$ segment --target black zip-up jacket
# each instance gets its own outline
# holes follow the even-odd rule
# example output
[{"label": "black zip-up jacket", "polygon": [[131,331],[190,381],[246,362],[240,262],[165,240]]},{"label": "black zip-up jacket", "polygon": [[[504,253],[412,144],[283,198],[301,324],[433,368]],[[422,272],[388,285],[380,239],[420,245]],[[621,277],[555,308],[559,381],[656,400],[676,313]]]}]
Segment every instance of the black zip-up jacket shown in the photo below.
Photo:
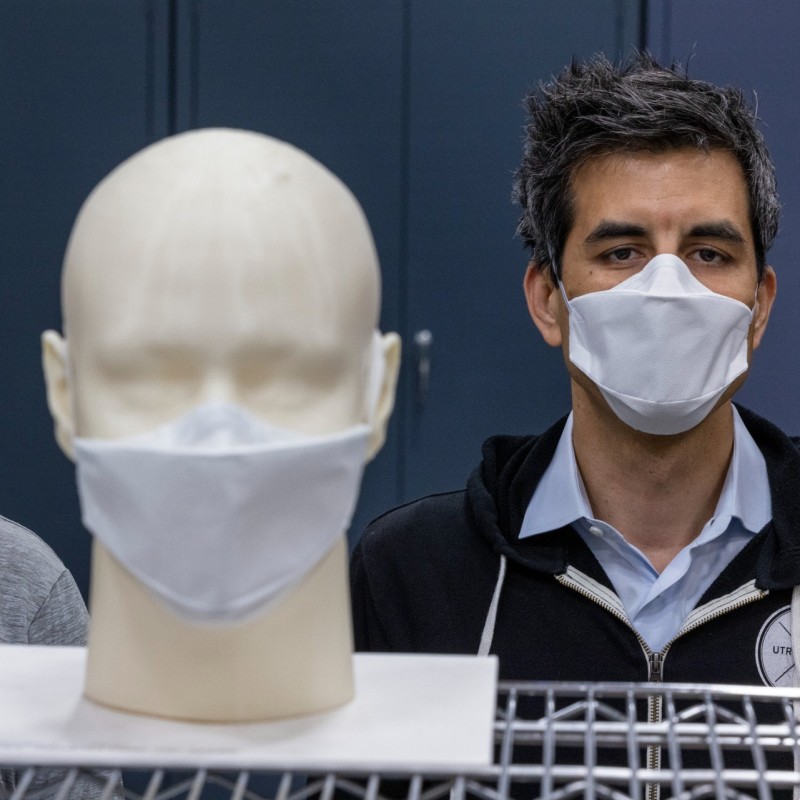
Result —
[{"label": "black zip-up jacket", "polygon": [[[730,562],[699,602],[679,634],[658,654],[652,654],[626,619],[609,578],[579,536],[570,526],[528,539],[517,539],[523,517],[535,487],[552,457],[564,424],[562,420],[539,437],[492,437],[484,444],[482,465],[471,475],[465,490],[426,497],[386,513],[370,524],[353,554],[351,571],[355,638],[357,650],[476,654],[493,596],[499,590],[499,603],[490,651],[499,657],[501,679],[573,681],[648,681],[761,685],[766,684],[791,685],[791,654],[779,649],[788,646],[788,611],[793,586],[800,583],[800,454],[797,442],[752,412],[739,408],[743,420],[766,459],[774,519]],[[507,559],[507,573],[498,590],[501,555]],[[772,624],[784,621],[787,635]]]}]

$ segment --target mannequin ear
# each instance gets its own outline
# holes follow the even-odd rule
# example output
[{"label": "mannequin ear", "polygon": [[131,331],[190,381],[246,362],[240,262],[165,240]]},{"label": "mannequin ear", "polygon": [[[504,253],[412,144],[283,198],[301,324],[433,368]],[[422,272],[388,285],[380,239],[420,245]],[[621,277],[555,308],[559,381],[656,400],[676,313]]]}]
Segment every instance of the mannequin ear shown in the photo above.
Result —
[{"label": "mannequin ear", "polygon": [[50,330],[42,333],[42,359],[46,388],[48,407],[55,424],[55,438],[60,448],[69,459],[74,460],[73,440],[75,429],[70,397],[69,373],[67,362],[67,342],[57,331]]},{"label": "mannequin ear", "polygon": [[394,406],[396,390],[399,372],[401,351],[401,339],[397,333],[388,333],[381,336],[381,343],[384,359],[384,367],[383,376],[377,403],[371,424],[372,429],[366,461],[370,461],[379,451],[385,442],[388,423]]},{"label": "mannequin ear", "polygon": [[530,262],[526,272],[523,284],[530,316],[547,344],[556,347],[560,346],[562,342],[562,335],[560,323],[560,317],[562,301],[558,287],[554,283],[548,267],[541,267],[534,262]]}]

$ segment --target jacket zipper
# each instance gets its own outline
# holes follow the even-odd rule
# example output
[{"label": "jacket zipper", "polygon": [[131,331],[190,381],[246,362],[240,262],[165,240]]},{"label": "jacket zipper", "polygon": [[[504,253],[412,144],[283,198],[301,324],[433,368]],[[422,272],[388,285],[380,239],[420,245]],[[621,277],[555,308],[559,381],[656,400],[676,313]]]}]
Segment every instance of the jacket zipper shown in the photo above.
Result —
[{"label": "jacket zipper", "polygon": [[[572,567],[568,567],[565,573],[553,576],[559,583],[577,592],[606,610],[624,623],[633,631],[644,653],[648,667],[648,682],[657,684],[663,682],[663,667],[666,655],[671,646],[679,637],[709,621],[764,597],[768,594],[767,590],[756,589],[754,580],[725,597],[732,598],[727,602],[712,601],[713,609],[703,613],[703,606],[688,616],[688,622],[664,646],[661,651],[653,652],[632,624],[622,608],[604,598],[603,593],[613,594],[608,589]],[[663,711],[662,696],[649,696],[647,700],[647,715],[649,724],[661,722]],[[655,771],[661,768],[661,748],[657,745],[648,745],[646,752],[646,769]],[[645,788],[645,800],[660,800],[660,783],[648,783]],[[597,586],[596,592],[591,590]]]}]

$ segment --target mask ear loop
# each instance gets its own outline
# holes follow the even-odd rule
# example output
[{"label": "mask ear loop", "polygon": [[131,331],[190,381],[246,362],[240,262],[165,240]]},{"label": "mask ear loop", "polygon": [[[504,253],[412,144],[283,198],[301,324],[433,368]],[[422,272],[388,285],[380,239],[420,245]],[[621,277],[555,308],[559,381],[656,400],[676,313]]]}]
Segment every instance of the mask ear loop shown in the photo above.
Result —
[{"label": "mask ear loop", "polygon": [[758,293],[761,283],[761,279],[758,279],[754,295],[754,300],[753,305],[751,309],[751,324],[755,318],[756,308],[758,301]]},{"label": "mask ear loop", "polygon": [[365,384],[366,423],[370,426],[374,423],[378,408],[386,366],[383,345],[383,338],[379,330],[375,329],[372,334],[371,340],[367,357]]},{"label": "mask ear loop", "polygon": [[64,364],[64,370],[67,382],[67,396],[69,408],[69,412],[72,422],[72,440],[79,438],[76,428],[76,413],[77,407],[75,393],[75,381],[73,360],[71,356],[70,347],[66,327],[64,327],[60,343],[61,356]]},{"label": "mask ear loop", "polygon": [[559,271],[558,267],[558,263],[553,252],[552,248],[548,246],[548,253],[550,260],[551,269],[568,312],[571,312],[570,302],[567,297]]}]

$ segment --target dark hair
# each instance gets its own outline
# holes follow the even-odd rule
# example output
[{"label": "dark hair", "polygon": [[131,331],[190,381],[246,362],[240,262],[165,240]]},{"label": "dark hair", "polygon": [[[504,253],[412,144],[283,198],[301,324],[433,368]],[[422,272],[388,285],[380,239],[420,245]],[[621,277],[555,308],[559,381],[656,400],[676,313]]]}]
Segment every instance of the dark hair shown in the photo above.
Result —
[{"label": "dark hair", "polygon": [[532,260],[541,268],[549,265],[555,278],[555,267],[575,218],[570,183],[576,169],[590,157],[623,151],[662,151],[689,146],[707,151],[717,149],[731,152],[741,165],[749,194],[750,220],[754,237],[759,279],[763,276],[765,257],[777,233],[780,205],[777,195],[774,168],[761,133],[756,128],[756,112],[748,106],[740,90],[689,79],[685,70],[677,65],[662,67],[647,53],[637,53],[626,63],[617,67],[601,54],[584,63],[574,62],[551,82],[542,84],[525,99],[528,116],[522,163],[515,178],[514,197],[522,209],[517,231],[532,252]]}]

